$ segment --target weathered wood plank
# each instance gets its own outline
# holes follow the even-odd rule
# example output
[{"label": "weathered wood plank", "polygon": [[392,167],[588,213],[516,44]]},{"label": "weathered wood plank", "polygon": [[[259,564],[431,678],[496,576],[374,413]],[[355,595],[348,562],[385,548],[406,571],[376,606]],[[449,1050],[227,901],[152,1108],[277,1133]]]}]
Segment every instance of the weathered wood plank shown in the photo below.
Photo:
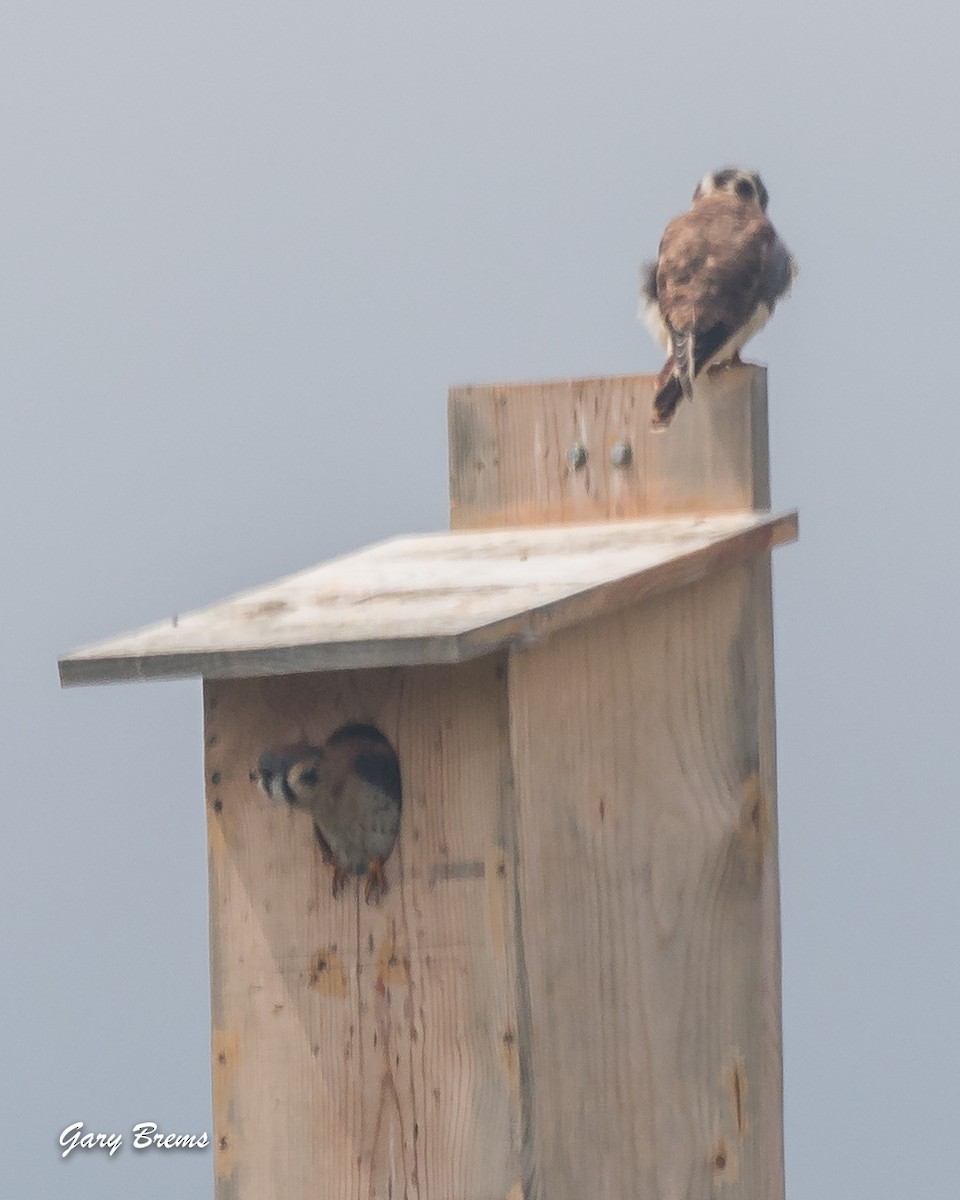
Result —
[{"label": "weathered wood plank", "polygon": [[[208,812],[210,841],[215,1161],[218,1200],[400,1200],[506,1200],[519,1195],[522,1160],[514,921],[515,881],[504,663],[491,658],[464,667],[341,673],[205,683]],[[273,806],[247,778],[263,747],[304,736],[319,741],[350,719],[374,722],[395,742],[403,770],[404,806],[399,842],[387,864],[389,891],[380,907],[365,905],[355,884],[336,902],[306,815]]]},{"label": "weathered wood plank", "polygon": [[[451,527],[462,529],[511,527],[550,522],[573,523],[681,513],[705,514],[770,508],[765,368],[743,363],[699,379],[693,402],[683,402],[672,425],[663,432],[649,426],[656,377],[634,376],[451,388],[449,396]],[[629,443],[633,456],[627,466],[614,466],[609,455],[617,442]],[[585,450],[586,460],[578,468],[567,456],[577,444]]]},{"label": "weathered wood plank", "polygon": [[66,684],[203,674],[207,678],[293,673],[306,670],[460,662],[550,633],[760,553],[796,536],[796,516],[742,513],[723,515],[398,538],[352,554],[205,609],[82,650],[61,660],[61,680]]},{"label": "weathered wood plank", "polygon": [[721,1193],[733,1200],[779,1200],[783,1195],[775,781],[768,562],[758,559],[681,590],[557,634],[547,643],[511,652],[510,702],[521,864],[522,931],[531,1012],[532,1138],[535,1200],[708,1199]]},{"label": "weathered wood plank", "polygon": [[753,607],[756,623],[756,686],[759,753],[758,788],[751,817],[763,856],[759,900],[761,916],[760,939],[761,954],[760,1003],[757,1037],[764,1050],[758,1063],[760,1096],[768,1098],[765,1106],[756,1108],[756,1136],[753,1143],[754,1153],[762,1157],[757,1170],[770,1180],[771,1196],[776,1200],[785,1193],[785,1166],[784,1159],[780,887],[779,879],[775,681],[775,673],[771,555],[756,558],[750,569]]}]

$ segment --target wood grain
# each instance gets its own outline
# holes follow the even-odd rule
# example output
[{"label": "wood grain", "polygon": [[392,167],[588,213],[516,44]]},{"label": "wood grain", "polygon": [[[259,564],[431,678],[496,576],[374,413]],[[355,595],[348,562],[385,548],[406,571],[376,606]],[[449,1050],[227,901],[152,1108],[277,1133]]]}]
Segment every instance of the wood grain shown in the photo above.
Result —
[{"label": "wood grain", "polygon": [[759,559],[667,595],[560,633],[547,643],[512,652],[510,663],[511,730],[519,822],[522,928],[531,1022],[532,1199],[541,1200],[618,1200],[635,1196],[658,1200],[780,1200],[783,1194],[775,780],[768,563]]},{"label": "wood grain", "polygon": [[[450,389],[448,406],[450,461],[451,527],[457,529],[512,527],[551,522],[570,523],[689,513],[700,515],[770,508],[770,496],[765,368],[743,363],[698,379],[693,401],[682,403],[670,428],[658,432],[649,426],[656,376],[607,377],[505,385],[466,386]],[[633,459],[625,468],[612,465],[609,454],[617,441],[630,444]],[[586,452],[586,462],[578,469],[569,461],[567,452],[578,443]]]},{"label": "wood grain", "polygon": [[[339,673],[205,683],[206,760],[210,855],[215,1161],[218,1200],[491,1199],[517,1195],[523,1162],[516,976],[515,885],[504,663],[492,657],[464,667]],[[262,748],[304,736],[318,743],[347,719],[375,722],[394,742],[403,771],[404,805],[399,843],[387,864],[388,894],[380,907],[366,905],[352,882],[344,899],[332,900],[330,869],[322,864],[307,815],[273,805],[247,777]]]},{"label": "wood grain", "polygon": [[461,662],[540,637],[763,552],[796,536],[796,515],[736,514],[486,532],[463,532],[399,538],[362,550],[194,613],[98,644],[60,660],[64,684],[203,674],[207,678],[282,674],[319,669]]}]

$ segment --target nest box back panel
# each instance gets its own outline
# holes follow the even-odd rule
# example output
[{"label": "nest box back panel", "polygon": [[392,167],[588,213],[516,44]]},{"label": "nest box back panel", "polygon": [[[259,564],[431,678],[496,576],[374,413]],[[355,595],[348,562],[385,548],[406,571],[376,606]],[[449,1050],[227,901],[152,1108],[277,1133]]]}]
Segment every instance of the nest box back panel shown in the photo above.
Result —
[{"label": "nest box back panel", "polygon": [[650,428],[650,412],[656,388],[656,376],[607,377],[505,385],[466,386],[450,389],[448,404],[451,522],[452,529],[499,528],[551,522],[601,521],[655,515],[717,513],[768,509],[770,505],[766,379],[765,368],[744,363],[699,379],[696,401],[681,407],[667,434]]},{"label": "nest box back panel", "polygon": [[[466,1200],[514,1196],[520,1179],[520,1073],[513,969],[515,878],[506,806],[510,806],[505,661],[494,656],[465,666],[341,672],[205,683],[205,732],[211,880],[211,939],[217,1200],[353,1200],[357,1197],[457,1197]],[[364,875],[350,875],[339,897],[308,812],[269,800],[254,778],[264,748],[300,743],[320,746],[347,721],[371,724],[396,748],[402,772],[403,804],[399,838],[384,865],[385,894],[366,900]]]}]

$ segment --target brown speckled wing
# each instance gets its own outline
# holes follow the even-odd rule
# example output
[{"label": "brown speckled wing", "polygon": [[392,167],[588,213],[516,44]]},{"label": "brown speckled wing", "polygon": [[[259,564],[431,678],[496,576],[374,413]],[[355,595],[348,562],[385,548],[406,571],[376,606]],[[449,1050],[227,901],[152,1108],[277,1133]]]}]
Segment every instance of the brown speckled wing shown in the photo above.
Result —
[{"label": "brown speckled wing", "polygon": [[758,207],[726,193],[713,193],[699,200],[691,210],[670,222],[661,241],[657,273],[657,295],[663,316],[670,330],[694,334],[693,374],[748,320],[762,297],[768,261],[776,239],[773,227]]}]

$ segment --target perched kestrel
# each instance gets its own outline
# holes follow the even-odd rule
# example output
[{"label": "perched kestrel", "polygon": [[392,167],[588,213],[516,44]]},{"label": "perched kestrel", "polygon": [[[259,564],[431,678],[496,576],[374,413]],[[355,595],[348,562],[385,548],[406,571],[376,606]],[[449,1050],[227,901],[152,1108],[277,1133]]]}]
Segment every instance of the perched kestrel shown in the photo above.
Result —
[{"label": "perched kestrel", "polygon": [[391,853],[399,830],[401,807],[401,782],[399,764],[390,743],[374,726],[350,723],[333,734],[321,748],[305,742],[263,751],[256,771],[251,773],[269,797],[310,813],[325,862],[334,866],[333,895],[338,896],[350,875],[366,874],[365,899],[378,898],[387,891],[384,863]]},{"label": "perched kestrel", "polygon": [[769,196],[758,174],[728,167],[705,176],[695,189],[691,209],[671,220],[663,234],[656,263],[647,264],[643,273],[644,319],[654,338],[669,352],[658,378],[652,423],[662,427],[669,423],[682,396],[691,397],[695,378],[703,371],[738,361],[740,348],[765,325],[779,300],[788,293],[799,268],[765,215]]}]

